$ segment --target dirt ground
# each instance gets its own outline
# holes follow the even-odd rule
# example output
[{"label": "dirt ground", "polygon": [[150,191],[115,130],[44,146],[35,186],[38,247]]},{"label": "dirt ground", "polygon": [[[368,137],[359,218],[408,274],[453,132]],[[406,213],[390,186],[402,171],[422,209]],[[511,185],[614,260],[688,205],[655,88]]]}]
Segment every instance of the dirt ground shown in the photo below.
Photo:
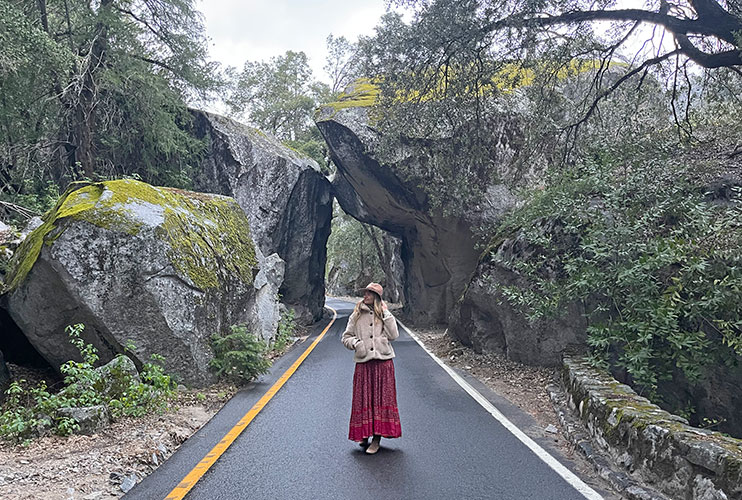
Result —
[{"label": "dirt ground", "polygon": [[[179,391],[166,412],[160,415],[120,419],[101,432],[88,436],[78,435],[67,437],[51,436],[38,439],[25,446],[0,441],[0,500],[94,500],[120,497],[132,486],[152,472],[186,440],[210,420],[238,390],[236,386],[222,383],[203,389],[184,389]],[[52,387],[61,383],[59,376],[50,369],[35,369],[8,363],[12,380],[26,379],[28,386],[34,386],[43,379]],[[273,361],[285,354],[295,342],[301,342],[308,337],[308,328],[296,326],[294,339],[279,351],[270,351],[266,356]]]},{"label": "dirt ground", "polygon": [[0,495],[1,499],[88,500],[118,498],[124,495],[123,486],[139,481],[151,472],[177,449],[179,445],[205,424],[236,392],[235,386],[217,385],[206,389],[180,391],[169,410],[161,415],[150,415],[139,419],[129,418],[121,419],[102,431],[89,436],[79,435],[67,437],[51,436],[38,439],[26,446],[0,442]]}]

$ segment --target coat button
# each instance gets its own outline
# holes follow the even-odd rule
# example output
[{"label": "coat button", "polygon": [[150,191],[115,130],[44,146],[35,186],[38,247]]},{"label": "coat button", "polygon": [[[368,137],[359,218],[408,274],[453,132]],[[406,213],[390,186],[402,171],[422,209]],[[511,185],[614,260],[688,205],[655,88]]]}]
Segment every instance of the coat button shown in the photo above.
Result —
[{"label": "coat button", "polygon": [[372,340],[373,336],[373,335],[371,335],[370,337]]},{"label": "coat button", "polygon": [[372,351],[375,349],[372,347],[369,349]]},{"label": "coat button", "polygon": [[372,322],[369,326],[373,326]]}]

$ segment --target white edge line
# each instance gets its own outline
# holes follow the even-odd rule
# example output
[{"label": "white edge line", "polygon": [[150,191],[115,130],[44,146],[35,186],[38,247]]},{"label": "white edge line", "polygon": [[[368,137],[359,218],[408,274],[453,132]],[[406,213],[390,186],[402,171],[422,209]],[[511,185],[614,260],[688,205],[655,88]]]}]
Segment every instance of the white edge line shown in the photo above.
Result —
[{"label": "white edge line", "polygon": [[506,417],[489,401],[478,391],[426,347],[412,331],[397,319],[400,324],[433,360],[439,365],[474,399],[509,431],[574,488],[585,497],[591,500],[603,500],[603,497],[557,460],[522,431]]}]

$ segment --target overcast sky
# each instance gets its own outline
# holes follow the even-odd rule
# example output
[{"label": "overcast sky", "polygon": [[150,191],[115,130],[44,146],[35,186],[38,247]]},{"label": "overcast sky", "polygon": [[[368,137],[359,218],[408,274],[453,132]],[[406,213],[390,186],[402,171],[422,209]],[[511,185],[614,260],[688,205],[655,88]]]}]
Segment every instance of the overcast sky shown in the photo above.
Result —
[{"label": "overcast sky", "polygon": [[[240,70],[246,61],[267,61],[270,57],[282,55],[288,50],[302,51],[307,54],[315,78],[329,82],[323,70],[326,52],[326,38],[331,33],[336,36],[344,36],[353,43],[359,35],[372,35],[380,17],[386,12],[386,0],[197,0],[198,9],[202,12],[207,33],[211,58],[225,66],[235,66]],[[646,38],[651,36],[651,27],[645,25],[628,45],[629,49],[638,50]],[[640,7],[642,0],[618,0],[619,8]],[[597,30],[606,29],[610,23],[595,24]],[[672,37],[666,36],[665,45]],[[654,40],[661,38],[659,32]]]},{"label": "overcast sky", "polygon": [[326,80],[323,69],[326,50],[326,38],[331,33],[336,36],[343,36],[354,42],[360,34],[370,35],[385,10],[385,0],[234,0],[199,0],[198,7],[203,14],[212,58],[226,66],[234,66],[241,69],[245,61],[267,60],[271,57],[281,55],[289,50],[306,52],[315,78]]}]

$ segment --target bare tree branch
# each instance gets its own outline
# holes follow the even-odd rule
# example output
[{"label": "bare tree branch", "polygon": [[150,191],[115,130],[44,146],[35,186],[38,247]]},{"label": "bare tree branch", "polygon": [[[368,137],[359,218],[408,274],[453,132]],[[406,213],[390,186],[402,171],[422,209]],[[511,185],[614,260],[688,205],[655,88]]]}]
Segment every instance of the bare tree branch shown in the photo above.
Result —
[{"label": "bare tree branch", "polygon": [[[668,14],[667,4],[663,3],[659,13],[640,9],[601,10],[589,11],[571,11],[556,15],[537,13],[528,13],[513,15],[487,24],[479,31],[490,32],[508,28],[546,27],[555,25],[576,24],[597,21],[611,21],[640,23],[644,22],[662,26],[672,33],[678,42],[681,53],[705,68],[733,67],[742,65],[742,54],[737,45],[736,33],[742,32],[742,20],[726,11],[717,3],[712,0],[694,0],[690,3],[696,8],[697,18],[677,17]],[[700,35],[714,38],[732,45],[736,48],[717,53],[711,53],[701,50],[690,41],[687,35]]]},{"label": "bare tree branch", "polygon": [[742,64],[742,57],[740,50],[736,49],[714,54],[705,53],[694,46],[686,35],[678,34],[674,35],[682,52],[695,62],[701,66],[710,69],[724,67],[730,67]]},{"label": "bare tree branch", "polygon": [[151,33],[165,44],[165,45],[170,46],[171,42],[162,32],[156,29],[147,22],[147,21],[130,10],[126,9],[116,6],[113,7],[120,12],[128,15],[139,23],[146,27]]},{"label": "bare tree branch", "polygon": [[[634,22],[639,21],[663,26],[673,33],[714,36],[731,44],[735,44],[734,32],[742,28],[742,22],[725,12],[726,16],[721,24],[716,17],[708,19],[704,18],[692,19],[679,18],[665,14],[639,9],[621,9],[619,10],[572,11],[557,15],[539,14],[523,14],[502,19],[488,25],[485,29],[492,31],[511,26],[546,26],[558,24],[570,24],[593,21],[621,21]],[[727,21],[727,17],[737,21],[731,24]]]},{"label": "bare tree branch", "polygon": [[651,59],[649,59],[636,68],[625,74],[614,83],[611,87],[607,89],[596,98],[587,112],[579,121],[570,126],[571,128],[575,128],[588,120],[596,110],[600,102],[614,91],[627,80],[633,76],[643,71],[647,67],[658,64],[663,61],[671,57],[681,54],[681,50],[677,49],[673,51]]},{"label": "bare tree branch", "polygon": [[176,69],[164,62],[149,58],[148,57],[136,54],[126,54],[130,57],[149,63],[167,70],[174,74],[176,76],[180,76],[179,72]]}]

